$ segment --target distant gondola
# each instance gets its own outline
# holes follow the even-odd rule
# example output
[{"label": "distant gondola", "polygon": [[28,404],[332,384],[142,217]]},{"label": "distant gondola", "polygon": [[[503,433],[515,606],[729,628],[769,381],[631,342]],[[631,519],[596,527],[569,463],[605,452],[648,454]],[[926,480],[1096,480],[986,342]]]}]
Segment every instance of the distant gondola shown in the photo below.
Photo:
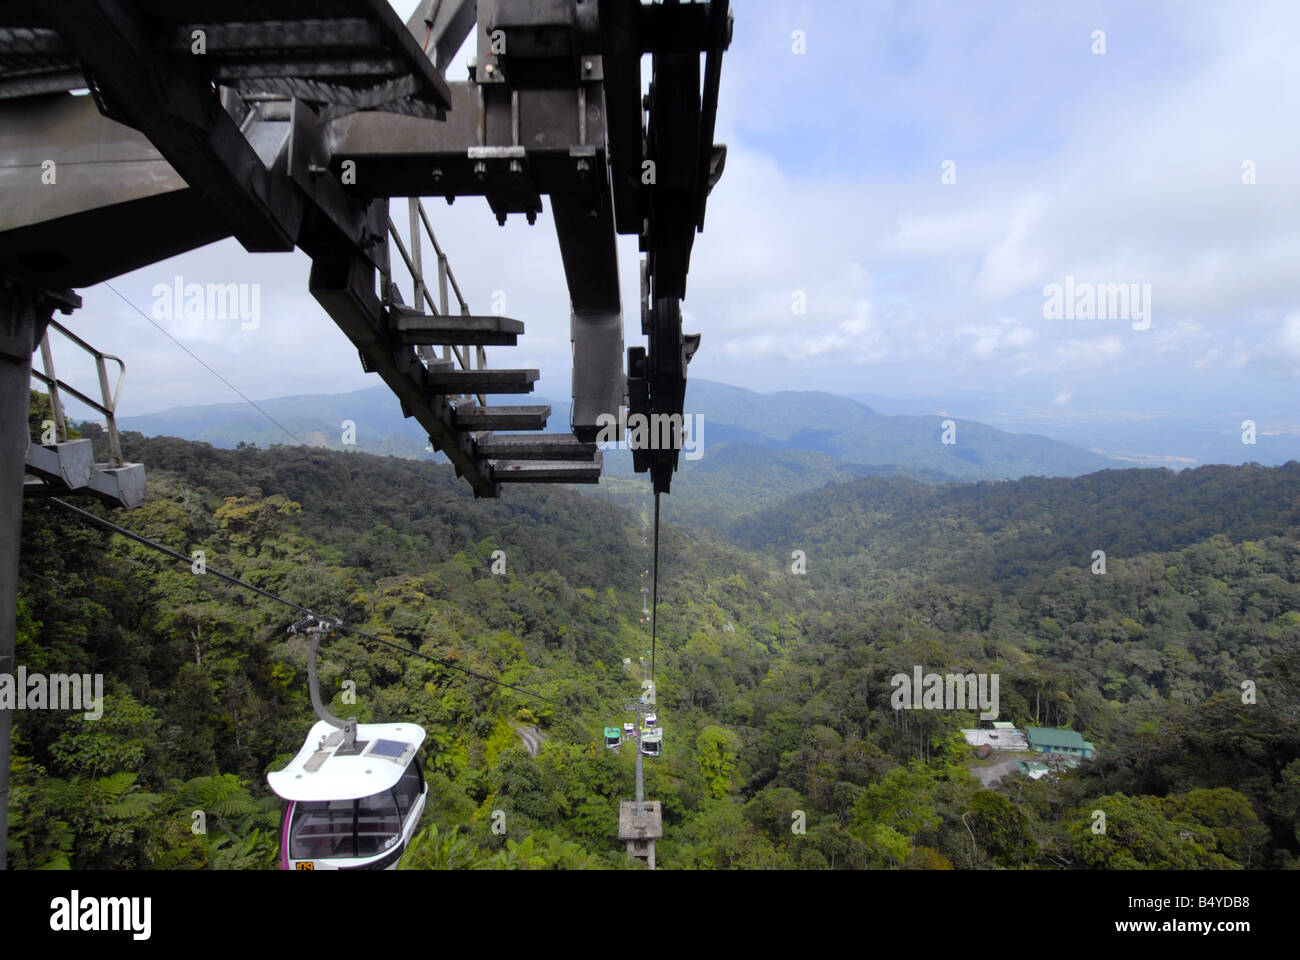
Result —
[{"label": "distant gondola", "polygon": [[621,746],[622,740],[622,734],[618,727],[606,727],[604,730],[604,738],[606,749],[617,749]]}]

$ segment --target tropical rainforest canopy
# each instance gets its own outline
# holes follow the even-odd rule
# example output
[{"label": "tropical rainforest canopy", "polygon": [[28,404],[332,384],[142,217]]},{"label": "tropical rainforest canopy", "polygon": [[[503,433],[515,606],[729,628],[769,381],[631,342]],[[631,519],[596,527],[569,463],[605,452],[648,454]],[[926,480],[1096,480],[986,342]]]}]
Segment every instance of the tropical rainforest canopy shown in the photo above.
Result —
[{"label": "tropical rainforest canopy", "polygon": [[[664,805],[660,868],[699,868],[1296,868],[1300,859],[1300,463],[1285,466],[1109,471],[1071,479],[929,485],[899,477],[868,477],[827,487],[715,526],[673,524],[673,499],[664,500],[657,662],[664,756],[646,763],[646,794]],[[623,723],[650,635],[641,613],[650,504],[565,488],[508,488],[502,501],[476,501],[445,465],[298,447],[228,449],[128,433],[127,457],[148,465],[149,503],[130,513],[78,503],[202,563],[376,635],[545,696],[546,701],[342,634],[323,646],[323,685],[334,712],[374,722],[411,720],[424,726],[429,803],[406,868],[636,868],[617,839],[618,803],[633,796],[633,752],[604,750],[602,728]],[[269,868],[276,865],[281,806],[264,779],[297,752],[314,718],[306,687],[306,639],[285,633],[295,613],[35,500],[25,505],[17,638],[18,663],[35,672],[104,674],[104,716],[33,710],[16,715],[9,857],[16,868]],[[984,788],[971,771],[982,764],[958,731],[980,725],[975,711],[894,711],[890,678],[920,665],[928,671],[999,674],[1001,720],[1074,729],[1097,746],[1097,759],[1037,781],[1016,772]],[[518,727],[537,727],[545,741],[536,758],[522,744]],[[504,812],[505,834],[492,832],[493,811]],[[505,573],[493,573],[494,552],[504,551]]]}]

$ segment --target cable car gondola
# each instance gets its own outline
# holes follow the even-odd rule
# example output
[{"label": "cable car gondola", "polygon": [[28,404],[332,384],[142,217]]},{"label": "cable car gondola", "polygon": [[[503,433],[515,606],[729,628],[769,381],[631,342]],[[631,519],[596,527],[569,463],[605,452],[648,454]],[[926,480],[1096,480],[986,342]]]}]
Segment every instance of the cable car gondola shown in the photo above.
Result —
[{"label": "cable car gondola", "polygon": [[640,749],[642,754],[649,757],[660,757],[662,750],[663,733],[662,728],[653,728],[644,731],[640,739]]},{"label": "cable car gondola", "polygon": [[340,720],[322,706],[315,667],[320,636],[334,627],[334,622],[312,615],[291,628],[291,632],[306,632],[313,636],[307,664],[312,705],[320,719],[311,729],[302,748],[284,769],[267,774],[268,783],[276,794],[288,802],[281,833],[281,869],[395,869],[418,825],[429,794],[417,756],[426,735],[421,727],[413,723],[358,724],[356,719]]},{"label": "cable car gondola", "polygon": [[276,794],[288,802],[281,833],[281,869],[395,869],[415,831],[425,807],[428,790],[416,755],[425,738],[425,731],[416,724],[355,724],[355,737],[349,745],[346,733],[323,720],[314,725],[303,747],[285,769],[268,774],[268,782]]},{"label": "cable car gondola", "polygon": [[604,730],[604,739],[606,748],[611,750],[620,748],[622,741],[622,732],[616,727],[606,727]]}]

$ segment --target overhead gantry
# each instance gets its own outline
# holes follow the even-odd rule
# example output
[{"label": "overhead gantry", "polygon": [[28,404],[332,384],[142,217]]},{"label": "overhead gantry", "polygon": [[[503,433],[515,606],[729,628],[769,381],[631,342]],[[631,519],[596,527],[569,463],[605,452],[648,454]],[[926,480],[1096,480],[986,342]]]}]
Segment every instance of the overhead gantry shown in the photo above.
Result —
[{"label": "overhead gantry", "polygon": [[[631,0],[425,0],[404,25],[385,0],[17,0],[0,11],[0,187],[7,199],[0,224],[0,273],[44,290],[84,286],[230,235],[251,252],[302,249],[311,257],[310,290],[359,350],[364,368],[381,376],[479,496],[497,496],[504,482],[596,482],[602,417],[621,422],[618,409],[681,421],[687,365],[700,340],[681,332],[681,309],[694,234],[703,228],[707,196],[723,170],[726,149],[713,144],[721,59],[731,37],[728,2],[644,4]],[[391,271],[389,198],[484,196],[499,222],[516,213],[533,221],[549,196],[571,301],[573,434],[503,438],[501,430],[542,430],[548,408],[484,406],[483,397],[531,392],[538,370],[486,370],[483,347],[511,345],[523,329],[517,321],[426,305],[417,229],[403,257],[412,273],[408,304]],[[643,256],[638,304],[646,344],[625,352],[615,237],[636,234]],[[673,444],[634,452],[636,469],[651,473],[656,491],[667,492],[681,451]],[[446,67],[473,30],[477,49],[468,80],[449,82]],[[36,190],[46,160],[60,172],[57,189]],[[642,59],[651,56],[649,95],[642,96]],[[66,91],[84,85],[93,98],[68,97]]]}]

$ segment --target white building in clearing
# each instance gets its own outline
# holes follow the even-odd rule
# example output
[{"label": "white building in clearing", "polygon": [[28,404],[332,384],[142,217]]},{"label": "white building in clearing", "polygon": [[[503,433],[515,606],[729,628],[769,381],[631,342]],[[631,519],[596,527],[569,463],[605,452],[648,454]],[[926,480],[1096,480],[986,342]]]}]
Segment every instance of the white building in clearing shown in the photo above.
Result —
[{"label": "white building in clearing", "polygon": [[993,750],[1006,751],[1027,751],[1031,749],[1024,733],[1016,729],[1013,724],[1004,722],[994,723],[994,729],[966,729],[961,731],[966,742],[973,747],[988,746]]}]

